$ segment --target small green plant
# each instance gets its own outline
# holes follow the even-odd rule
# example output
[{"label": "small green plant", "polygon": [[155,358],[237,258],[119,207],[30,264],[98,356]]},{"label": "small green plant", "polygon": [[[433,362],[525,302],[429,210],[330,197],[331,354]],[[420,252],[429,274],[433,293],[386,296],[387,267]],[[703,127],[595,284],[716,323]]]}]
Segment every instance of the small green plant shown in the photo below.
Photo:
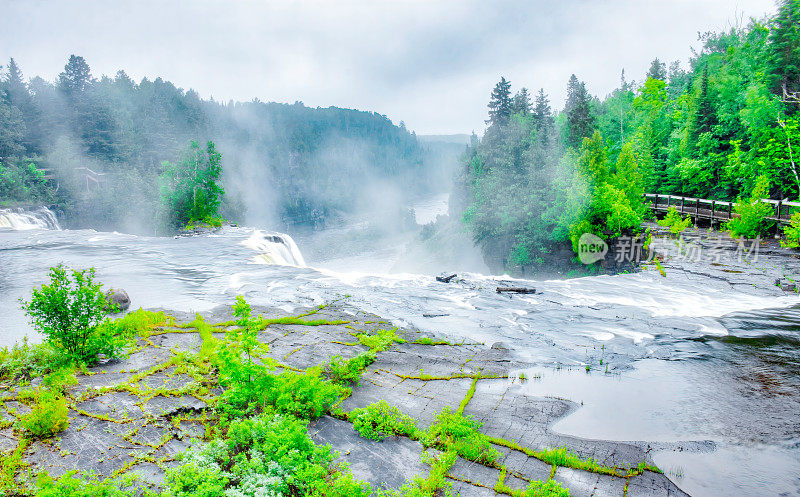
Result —
[{"label": "small green plant", "polygon": [[732,236],[739,237],[754,238],[762,235],[766,233],[772,223],[767,218],[772,210],[772,205],[761,201],[769,196],[769,179],[763,175],[758,177],[749,199],[744,200],[740,198],[734,205],[734,210],[739,216],[732,219],[725,225]]},{"label": "small green plant", "polygon": [[34,438],[48,438],[62,431],[67,428],[69,424],[68,415],[68,410],[65,397],[50,389],[41,388],[34,391],[34,395],[35,403],[30,413],[23,415],[18,418],[18,425],[23,428]]},{"label": "small green plant", "polygon": [[71,277],[63,264],[50,268],[50,283],[33,289],[31,301],[23,301],[22,307],[31,318],[35,329],[44,335],[47,342],[52,343],[63,349],[69,359],[76,362],[93,363],[101,353],[112,357],[118,355],[121,344],[114,335],[102,330],[98,333],[98,328],[106,313],[103,309],[116,306],[108,302],[102,290],[102,284],[94,281],[95,273],[93,268],[85,270],[71,270]]},{"label": "small green plant", "polygon": [[375,353],[371,351],[358,355],[348,360],[346,360],[339,355],[333,357],[324,370],[325,376],[331,381],[338,384],[347,385],[358,384],[360,376],[365,369],[375,361]]},{"label": "small green plant", "polygon": [[658,258],[655,258],[654,261],[656,267],[658,272],[659,272],[662,277],[666,277],[666,273],[664,268],[661,262]]},{"label": "small green plant", "polygon": [[39,475],[35,481],[36,490],[35,497],[133,497],[136,493],[132,490],[122,490],[117,482],[104,482],[94,479],[82,479],[74,477],[78,471],[71,471],[56,479],[54,479],[45,473]]},{"label": "small green plant", "polygon": [[358,342],[375,352],[385,351],[394,343],[405,343],[405,340],[399,336],[397,328],[390,329],[379,329],[373,334],[364,333],[357,335]]},{"label": "small green plant", "polygon": [[780,241],[783,247],[796,248],[800,248],[800,212],[795,212],[792,216],[788,225],[784,229],[785,240]]},{"label": "small green plant", "polygon": [[[663,219],[656,222],[661,226],[668,227],[673,235],[677,235],[687,229],[691,224],[691,217],[682,218],[675,207],[672,206],[668,208],[667,216]],[[647,250],[649,248],[650,243],[645,242]]]},{"label": "small green plant", "polygon": [[435,446],[448,448],[453,450],[460,456],[468,460],[490,465],[494,463],[500,455],[498,451],[492,447],[487,436],[478,431],[482,424],[476,421],[471,417],[452,412],[448,405],[437,417],[437,423],[431,426],[426,436],[426,442]]},{"label": "small green plant", "polygon": [[570,497],[570,493],[568,489],[561,486],[561,484],[554,480],[548,480],[544,482],[536,480],[531,482],[528,486],[523,495],[523,497]]},{"label": "small green plant", "polygon": [[353,424],[353,428],[363,437],[375,440],[382,440],[390,436],[411,436],[417,429],[414,419],[401,413],[397,407],[390,406],[384,399],[363,408],[354,409],[349,416]]},{"label": "small green plant", "polygon": [[0,381],[12,381],[19,382],[28,380],[34,377],[41,376],[62,366],[67,362],[62,351],[52,343],[46,343],[31,345],[25,336],[22,342],[14,345],[11,349],[4,347],[0,352]]}]

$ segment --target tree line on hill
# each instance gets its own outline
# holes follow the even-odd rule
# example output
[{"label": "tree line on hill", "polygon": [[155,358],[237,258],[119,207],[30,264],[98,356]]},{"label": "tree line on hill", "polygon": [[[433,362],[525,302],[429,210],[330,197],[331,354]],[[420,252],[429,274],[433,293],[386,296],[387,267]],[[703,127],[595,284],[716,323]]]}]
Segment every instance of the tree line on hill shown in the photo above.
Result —
[{"label": "tree line on hill", "polygon": [[[390,184],[399,192],[425,193],[441,185],[441,171],[412,132],[377,113],[338,108],[309,108],[298,102],[291,104],[265,103],[260,101],[223,103],[201,99],[194,90],[185,91],[162,79],[134,81],[122,70],[113,77],[94,77],[86,60],[73,54],[54,83],[37,76],[26,81],[16,60],[11,59],[0,75],[0,200],[4,203],[54,203],[66,217],[66,225],[149,232],[176,224],[172,213],[163,209],[171,200],[162,198],[165,180],[169,184],[169,165],[194,152],[189,143],[214,141],[216,153],[221,153],[221,182],[226,186],[219,213],[228,218],[274,228],[294,224],[321,225],[364,208],[369,201],[364,193]],[[43,169],[56,177],[48,182]]]},{"label": "tree line on hill", "polygon": [[[623,71],[619,87],[602,99],[590,95],[585,83],[572,74],[567,84],[567,98],[563,110],[556,112],[542,89],[532,97],[525,87],[514,93],[505,77],[492,89],[486,133],[465,154],[458,183],[462,218],[486,253],[499,254],[506,269],[537,268],[559,247],[570,241],[575,250],[580,236],[589,232],[607,239],[639,228],[648,211],[643,198],[643,192],[684,195],[721,200],[749,198],[754,190],[765,197],[796,200],[800,195],[800,174],[797,163],[800,143],[800,0],[783,0],[775,17],[761,21],[752,20],[747,27],[700,35],[702,49],[691,57],[687,71],[676,62],[668,65],[656,58],[641,83],[627,80]],[[739,235],[757,235],[768,223],[756,223],[757,227]]]}]

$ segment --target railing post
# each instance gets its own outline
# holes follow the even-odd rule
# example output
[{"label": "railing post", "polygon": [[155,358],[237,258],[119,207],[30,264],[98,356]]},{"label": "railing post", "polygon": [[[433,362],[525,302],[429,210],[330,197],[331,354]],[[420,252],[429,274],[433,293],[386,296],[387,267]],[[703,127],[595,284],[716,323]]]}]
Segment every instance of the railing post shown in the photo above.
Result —
[{"label": "railing post", "polygon": [[733,204],[730,200],[728,203],[728,220],[730,221],[732,218],[732,206]]},{"label": "railing post", "polygon": [[710,219],[711,217],[710,223],[710,227],[713,229],[715,217],[715,201],[716,200],[712,199],[711,204],[711,214]]}]

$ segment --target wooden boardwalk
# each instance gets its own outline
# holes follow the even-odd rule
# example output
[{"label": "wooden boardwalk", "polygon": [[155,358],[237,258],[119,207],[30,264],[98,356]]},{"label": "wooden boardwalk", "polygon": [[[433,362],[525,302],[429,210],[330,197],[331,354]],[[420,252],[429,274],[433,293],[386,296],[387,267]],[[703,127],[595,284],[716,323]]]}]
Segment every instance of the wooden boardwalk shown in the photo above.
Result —
[{"label": "wooden boardwalk", "polygon": [[[673,206],[680,214],[690,216],[696,223],[700,220],[707,220],[711,224],[718,222],[726,222],[738,216],[733,210],[733,202],[696,198],[692,197],[645,193],[645,198],[650,201],[650,209],[657,213],[666,211]],[[772,212],[768,219],[774,221],[776,228],[789,224],[792,214],[800,211],[800,202],[795,202],[784,200],[774,200],[766,199],[761,201],[773,205]]]}]

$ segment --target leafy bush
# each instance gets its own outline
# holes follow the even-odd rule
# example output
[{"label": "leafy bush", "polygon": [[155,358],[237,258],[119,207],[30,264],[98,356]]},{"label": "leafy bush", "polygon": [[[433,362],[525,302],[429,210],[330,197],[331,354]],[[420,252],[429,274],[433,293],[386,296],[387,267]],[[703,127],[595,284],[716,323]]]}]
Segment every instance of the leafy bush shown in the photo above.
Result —
[{"label": "leafy bush", "polygon": [[363,408],[354,409],[350,414],[350,418],[353,424],[353,428],[363,437],[378,440],[382,440],[393,435],[411,436],[417,429],[414,419],[405,415],[396,407],[390,406],[384,399]]},{"label": "leafy bush", "polygon": [[54,479],[45,473],[39,475],[35,483],[36,493],[36,497],[133,497],[134,492],[120,489],[118,484],[111,482],[103,482],[92,479],[87,480],[75,478],[76,471],[72,471],[56,479]]},{"label": "leafy bush", "polygon": [[116,356],[120,343],[108,328],[104,328],[98,332],[99,325],[107,312],[102,309],[114,306],[108,302],[101,288],[103,284],[94,282],[95,272],[93,268],[86,270],[71,270],[71,277],[67,274],[67,270],[62,264],[50,269],[50,283],[33,290],[31,300],[23,303],[23,308],[32,319],[35,329],[44,335],[47,342],[53,343],[63,349],[71,361],[91,363],[96,361],[98,354],[102,353],[108,356]]},{"label": "leafy bush", "polygon": [[334,356],[325,368],[325,374],[329,380],[335,383],[346,385],[357,384],[362,373],[366,368],[375,361],[375,353],[371,351],[359,355],[348,360],[343,359],[341,356]]},{"label": "leafy bush", "polygon": [[690,217],[682,218],[674,206],[670,206],[664,219],[656,221],[661,226],[670,228],[670,231],[674,236],[684,231],[690,226],[692,222]]},{"label": "leafy bush", "polygon": [[753,189],[750,198],[746,200],[738,199],[734,206],[734,210],[739,216],[732,219],[726,224],[727,228],[733,236],[751,238],[763,235],[773,223],[765,218],[772,212],[772,205],[762,202],[762,199],[768,198],[769,194],[769,179],[765,176],[759,176]]},{"label": "leafy bush", "polygon": [[[223,495],[230,497],[244,497],[288,495],[351,495],[343,492],[355,489],[361,492],[352,495],[371,495],[369,486],[346,477],[332,477],[331,464],[334,458],[329,446],[317,447],[306,433],[306,422],[287,416],[265,413],[259,416],[231,422],[225,439],[216,439],[204,447],[188,452],[185,464],[175,469],[167,471],[167,495],[171,497],[215,497]],[[340,493],[326,492],[327,485]]]},{"label": "leafy bush", "polygon": [[798,212],[793,214],[790,220],[790,224],[785,227],[784,230],[785,240],[781,241],[781,245],[785,247],[796,248],[800,248],[800,212]]},{"label": "leafy bush", "polygon": [[270,389],[266,392],[265,403],[272,406],[280,413],[289,414],[302,419],[316,419],[325,413],[340,397],[349,392],[347,389],[326,381],[320,377],[320,372],[318,368],[310,368],[304,373],[285,372],[280,375],[271,377],[273,381]]},{"label": "leafy bush", "polygon": [[54,391],[46,389],[37,389],[34,393],[35,403],[30,413],[20,416],[18,419],[19,426],[23,428],[35,438],[47,438],[56,434],[67,428],[69,424],[68,415],[68,409],[66,405],[66,399],[61,395]]},{"label": "leafy bush", "polygon": [[458,455],[468,460],[490,465],[495,462],[500,455],[498,451],[492,447],[488,437],[477,430],[483,425],[476,421],[470,416],[464,416],[458,413],[451,412],[451,408],[447,405],[437,417],[437,423],[430,427],[427,436],[427,443],[452,448]]},{"label": "leafy bush", "polygon": [[570,497],[569,489],[562,487],[556,480],[547,480],[546,482],[538,481],[531,481],[524,493],[524,497]]}]

